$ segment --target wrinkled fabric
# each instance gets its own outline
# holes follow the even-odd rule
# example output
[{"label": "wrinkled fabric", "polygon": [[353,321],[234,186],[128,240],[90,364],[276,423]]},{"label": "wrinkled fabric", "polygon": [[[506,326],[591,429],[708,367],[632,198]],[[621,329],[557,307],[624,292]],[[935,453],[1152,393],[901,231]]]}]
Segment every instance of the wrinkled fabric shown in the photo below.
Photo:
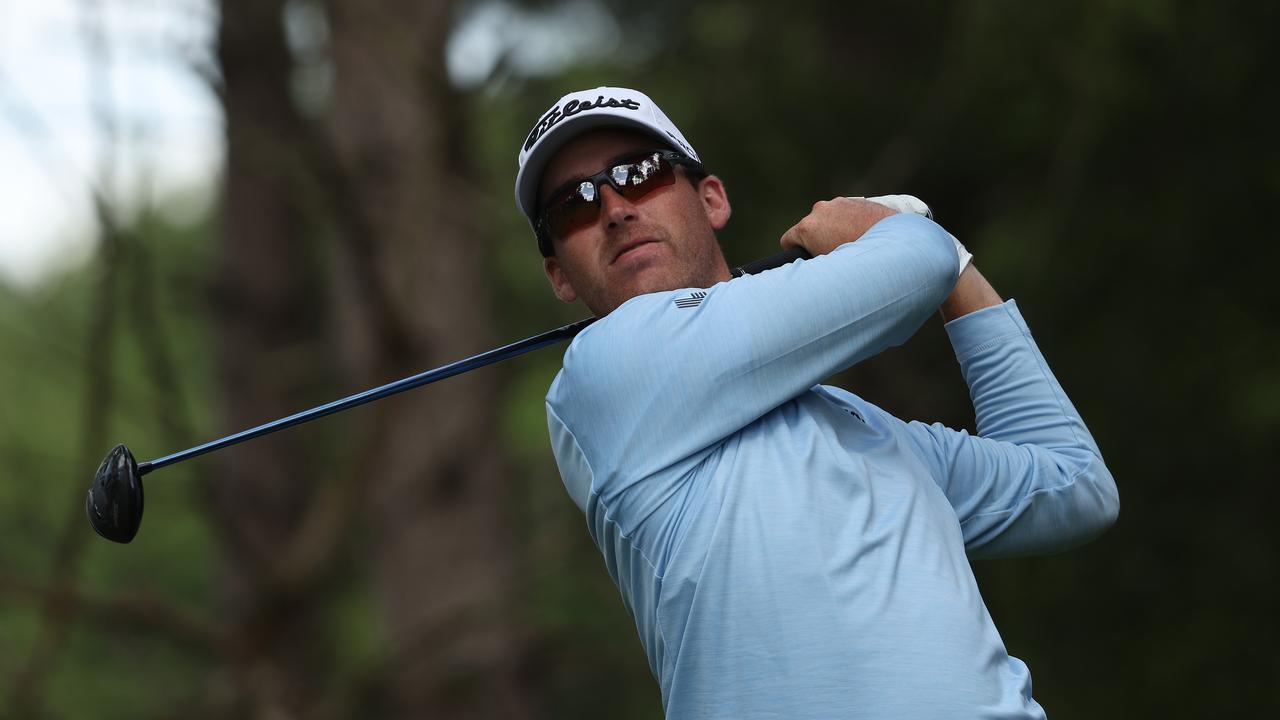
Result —
[{"label": "wrinkled fabric", "polygon": [[1013,301],[959,318],[946,327],[974,402],[978,435],[896,418],[847,391],[817,383],[910,337],[934,313],[955,284],[958,260],[950,235],[923,216],[894,215],[827,255],[706,288],[639,295],[581,333],[570,346],[546,401],[552,447],[567,490],[578,506],[636,625],[669,718],[1041,718],[1026,665],[1007,652],[979,594],[968,558],[1054,552],[1086,541],[1110,525],[1119,510],[1116,489],[1092,438],[1045,363]]}]

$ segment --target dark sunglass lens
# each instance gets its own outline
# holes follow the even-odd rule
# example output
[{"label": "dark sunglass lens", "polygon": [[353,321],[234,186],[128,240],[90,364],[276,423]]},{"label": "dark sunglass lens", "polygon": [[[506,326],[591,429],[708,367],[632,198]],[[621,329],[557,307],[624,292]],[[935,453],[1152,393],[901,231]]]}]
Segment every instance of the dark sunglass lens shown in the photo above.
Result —
[{"label": "dark sunglass lens", "polygon": [[595,221],[600,207],[596,197],[597,189],[591,181],[584,181],[549,204],[547,215],[547,224],[553,235],[562,237]]},{"label": "dark sunglass lens", "polygon": [[659,188],[671,185],[674,181],[673,167],[655,154],[633,163],[614,167],[611,174],[617,186],[621,188],[621,194],[631,200],[638,199]]}]

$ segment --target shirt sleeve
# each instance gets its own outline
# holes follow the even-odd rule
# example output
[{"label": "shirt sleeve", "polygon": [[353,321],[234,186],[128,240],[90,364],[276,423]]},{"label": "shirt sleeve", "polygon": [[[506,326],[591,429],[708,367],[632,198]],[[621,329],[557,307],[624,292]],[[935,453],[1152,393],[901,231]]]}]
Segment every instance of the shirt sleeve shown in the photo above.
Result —
[{"label": "shirt sleeve", "polygon": [[[566,352],[563,366],[546,399],[554,443],[581,453],[593,490],[606,496],[681,461],[685,462],[836,372],[908,339],[937,308],[956,282],[957,255],[949,235],[932,221],[915,215],[894,215],[877,223],[859,239],[822,256],[718,284],[704,291],[681,290],[637,296],[582,332]],[[582,506],[586,488],[570,491]],[[648,489],[661,496],[663,488]]]},{"label": "shirt sleeve", "polygon": [[951,321],[946,327],[970,391],[976,414],[977,436],[936,424],[909,423],[910,431],[935,469],[935,477],[958,515],[968,555],[975,557],[1002,557],[1056,552],[1081,544],[1101,533],[1115,521],[1119,510],[1118,490],[1096,443],[1046,363],[1013,300],[1002,305],[984,309]]}]

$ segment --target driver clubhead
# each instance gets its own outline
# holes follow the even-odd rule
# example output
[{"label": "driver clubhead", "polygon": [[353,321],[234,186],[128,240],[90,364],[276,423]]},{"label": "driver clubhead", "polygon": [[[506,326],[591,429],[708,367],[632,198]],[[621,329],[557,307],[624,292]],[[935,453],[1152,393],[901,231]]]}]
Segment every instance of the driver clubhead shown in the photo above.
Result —
[{"label": "driver clubhead", "polygon": [[119,443],[105,458],[96,473],[86,498],[86,510],[91,526],[101,537],[120,543],[129,543],[135,536],[139,528],[143,511],[143,488],[141,478],[135,458],[125,445]]}]

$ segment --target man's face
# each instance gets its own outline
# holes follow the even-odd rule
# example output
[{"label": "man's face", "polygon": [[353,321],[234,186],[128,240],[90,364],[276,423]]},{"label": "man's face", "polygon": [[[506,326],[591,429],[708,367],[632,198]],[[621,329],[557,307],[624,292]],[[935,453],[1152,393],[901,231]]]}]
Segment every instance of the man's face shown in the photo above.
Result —
[{"label": "man's face", "polygon": [[[627,201],[605,182],[599,189],[600,213],[595,222],[552,239],[555,256],[544,259],[544,268],[558,297],[567,302],[580,298],[597,317],[604,316],[629,299],[640,294],[690,287],[708,287],[731,276],[714,234],[726,224],[731,210],[722,183],[712,175],[693,185],[683,174],[683,168],[677,168],[677,182],[657,189],[634,201]],[[568,182],[596,174],[624,155],[658,147],[658,142],[645,134],[616,130],[599,130],[577,137],[564,146],[548,164],[541,179],[539,203],[545,203],[548,195]]]}]

